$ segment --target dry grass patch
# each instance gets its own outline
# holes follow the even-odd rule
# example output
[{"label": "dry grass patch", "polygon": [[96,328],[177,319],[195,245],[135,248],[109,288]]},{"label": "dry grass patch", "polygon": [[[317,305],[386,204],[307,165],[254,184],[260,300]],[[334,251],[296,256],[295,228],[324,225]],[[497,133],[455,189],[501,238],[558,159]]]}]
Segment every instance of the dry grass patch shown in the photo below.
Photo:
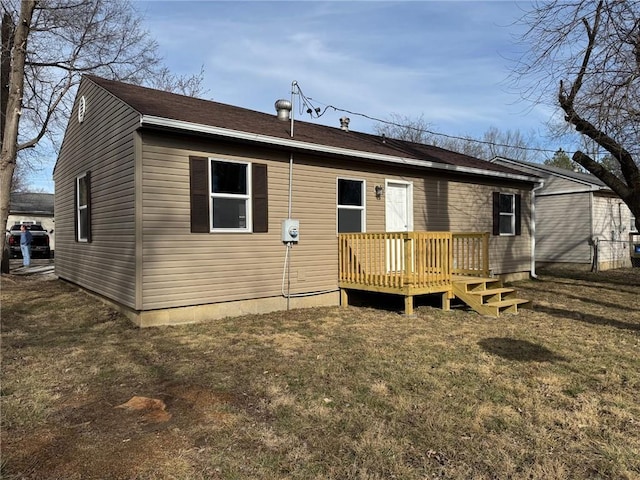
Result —
[{"label": "dry grass patch", "polygon": [[[223,320],[207,324],[137,330],[113,311],[72,286],[56,280],[43,281],[37,277],[2,276],[2,478],[13,479],[401,479],[640,478],[640,420],[640,268],[594,274],[571,271],[548,271],[535,281],[519,282],[516,287],[535,302],[535,309],[493,320],[459,308],[449,313],[425,306],[418,307],[416,317],[405,317],[394,309],[357,307],[301,310]],[[146,410],[116,408],[135,397],[159,400],[167,415],[152,415]]]}]

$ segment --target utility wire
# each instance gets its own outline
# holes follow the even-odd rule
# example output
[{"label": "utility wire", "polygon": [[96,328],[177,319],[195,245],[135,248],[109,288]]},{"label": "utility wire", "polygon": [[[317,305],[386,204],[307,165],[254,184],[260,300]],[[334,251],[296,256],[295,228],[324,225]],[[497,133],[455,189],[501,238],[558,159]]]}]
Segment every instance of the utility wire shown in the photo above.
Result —
[{"label": "utility wire", "polygon": [[[324,109],[314,106],[311,99],[304,94],[298,84],[298,93],[300,97],[299,108],[300,115],[307,113],[313,118],[319,118],[323,116],[328,109],[366,118],[373,121],[392,126],[415,131],[449,139],[470,142],[497,147],[502,147],[542,153],[557,153],[558,149],[555,150],[517,145],[511,145],[476,139],[468,137],[464,137],[437,132],[424,128],[420,128],[409,125],[400,124],[395,122],[378,118],[362,113],[336,107],[332,105],[327,105],[321,102],[316,103],[324,105]],[[568,154],[575,152],[569,151],[564,151]]]}]

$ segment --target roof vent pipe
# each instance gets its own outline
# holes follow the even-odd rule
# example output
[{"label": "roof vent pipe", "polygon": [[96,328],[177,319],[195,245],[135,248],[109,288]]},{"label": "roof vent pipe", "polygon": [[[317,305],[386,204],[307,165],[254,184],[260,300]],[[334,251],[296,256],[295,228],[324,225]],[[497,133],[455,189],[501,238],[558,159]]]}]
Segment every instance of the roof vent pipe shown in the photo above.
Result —
[{"label": "roof vent pipe", "polygon": [[349,130],[349,126],[350,118],[346,117],[341,117],[340,120],[340,127],[342,131],[348,132]]},{"label": "roof vent pipe", "polygon": [[277,118],[282,121],[286,121],[290,120],[290,113],[292,109],[292,105],[291,101],[284,99],[280,99],[275,102],[275,108],[277,112]]}]

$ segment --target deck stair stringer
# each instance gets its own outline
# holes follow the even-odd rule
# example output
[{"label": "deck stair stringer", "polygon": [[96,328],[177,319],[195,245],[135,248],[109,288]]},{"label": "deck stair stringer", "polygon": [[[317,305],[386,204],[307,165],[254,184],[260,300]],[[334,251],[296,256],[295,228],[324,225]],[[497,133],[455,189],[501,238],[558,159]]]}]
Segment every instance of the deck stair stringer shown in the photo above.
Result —
[{"label": "deck stair stringer", "polygon": [[517,314],[519,308],[528,307],[532,303],[528,300],[519,298],[515,289],[503,286],[502,281],[498,278],[455,276],[452,282],[453,294],[478,313],[489,316],[498,317],[504,313],[508,313]]}]

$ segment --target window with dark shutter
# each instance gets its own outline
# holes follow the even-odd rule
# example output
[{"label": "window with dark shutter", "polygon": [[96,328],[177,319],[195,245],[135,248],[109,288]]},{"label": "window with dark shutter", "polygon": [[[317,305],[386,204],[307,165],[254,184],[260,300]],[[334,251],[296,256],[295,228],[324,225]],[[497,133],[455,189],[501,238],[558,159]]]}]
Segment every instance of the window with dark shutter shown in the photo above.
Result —
[{"label": "window with dark shutter", "polygon": [[521,235],[521,196],[520,194],[516,194],[514,199],[515,203],[515,235]]},{"label": "window with dark shutter", "polygon": [[191,156],[193,157],[189,157],[190,163],[190,211],[191,233],[210,233],[209,215],[210,193],[209,194],[208,171],[208,158]]},{"label": "window with dark shutter", "polygon": [[267,166],[263,164],[212,159],[204,157],[190,156],[190,216],[192,233],[228,232],[235,231],[261,233],[268,232],[268,193]]},{"label": "window with dark shutter", "polygon": [[264,233],[268,232],[268,193],[267,166],[263,164],[254,164],[252,166],[252,199],[253,221],[253,233]]}]

